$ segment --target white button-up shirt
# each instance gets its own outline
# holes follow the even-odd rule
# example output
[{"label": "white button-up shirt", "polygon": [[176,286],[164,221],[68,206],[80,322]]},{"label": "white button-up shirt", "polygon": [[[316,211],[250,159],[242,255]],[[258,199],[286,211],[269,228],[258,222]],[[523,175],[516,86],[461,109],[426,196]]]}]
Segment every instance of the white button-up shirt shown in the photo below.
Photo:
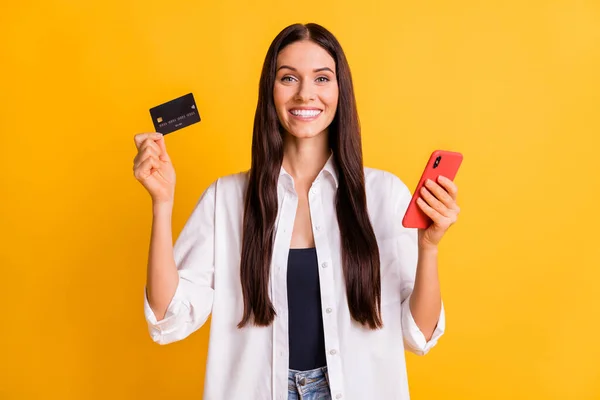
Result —
[{"label": "white button-up shirt", "polygon": [[[210,334],[203,400],[286,400],[288,395],[288,371],[289,363],[287,297],[287,269],[288,255],[298,202],[293,179],[282,167],[278,184],[278,211],[271,268],[270,295],[277,314],[273,324],[268,327],[247,326],[241,329],[236,328],[243,315],[243,299],[240,281],[240,263],[244,196],[247,180],[246,172],[222,177],[213,182],[203,193],[174,244],[174,256],[180,277],[177,289],[163,320],[157,321],[144,292],[144,310],[151,337],[158,344],[168,344],[185,338],[201,327],[211,314]],[[382,329],[374,331],[362,326],[352,319],[349,310],[341,261],[340,236],[335,205],[338,178],[332,155],[313,183],[308,198],[318,262],[326,355],[332,399],[362,400],[367,399],[409,399],[404,349],[423,356],[435,345],[445,329],[444,304],[433,337],[428,341],[415,323],[408,306],[414,284],[418,255],[417,230],[403,228],[401,220],[412,195],[405,184],[390,172],[364,167],[368,211],[380,252]]]}]

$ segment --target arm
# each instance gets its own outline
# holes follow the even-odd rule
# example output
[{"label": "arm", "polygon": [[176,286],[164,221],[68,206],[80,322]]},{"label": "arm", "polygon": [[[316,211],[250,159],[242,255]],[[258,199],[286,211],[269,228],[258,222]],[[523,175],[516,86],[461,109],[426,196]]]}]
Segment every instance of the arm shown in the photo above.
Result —
[{"label": "arm", "polygon": [[410,310],[416,324],[424,335],[428,342],[432,337],[440,316],[442,304],[440,286],[438,275],[438,256],[437,247],[426,247],[419,246],[415,282],[410,302]]},{"label": "arm", "polygon": [[439,221],[426,230],[409,229],[404,228],[400,222],[409,204],[412,195],[410,191],[402,181],[395,177],[392,182],[392,191],[395,202],[394,208],[395,232],[398,241],[399,255],[399,272],[401,277],[402,325],[403,336],[406,349],[418,355],[426,355],[445,332],[445,312],[441,294],[438,272],[438,243],[447,229],[456,219],[458,207],[454,201],[456,194],[455,188],[450,188],[448,192],[440,193],[441,186],[433,189],[454,211],[448,213],[426,193],[421,196],[450,217],[434,214],[434,207],[421,206],[428,215],[433,215],[433,219]]},{"label": "arm", "polygon": [[203,325],[212,311],[214,292],[214,247],[215,203],[216,181],[207,188],[200,198],[173,246],[171,246],[171,207],[155,207],[144,301],[144,311],[150,334],[153,340],[160,344],[167,344],[184,339]]},{"label": "arm", "polygon": [[[418,242],[418,233],[416,229],[400,228],[402,233],[398,236],[400,252],[399,263],[402,284],[401,289],[401,297],[402,303],[401,307],[402,329],[405,347],[409,351],[417,355],[426,355],[436,344],[445,331],[445,313],[440,291],[437,266],[437,254],[430,251],[421,251]],[[405,196],[411,196],[407,188]]]},{"label": "arm", "polygon": [[456,202],[457,192],[457,187],[452,181],[441,176],[437,182],[427,181],[420,193],[421,197],[417,202],[422,211],[431,218],[433,222],[427,229],[418,229],[418,260],[415,283],[410,305],[411,312],[417,324],[428,340],[430,339],[436,326],[441,307],[441,298],[437,264],[438,244],[451,225],[456,222],[460,210]]},{"label": "arm", "polygon": [[154,314],[158,320],[162,320],[165,315],[177,288],[179,279],[178,273],[173,254],[172,229],[172,217],[173,203],[160,203],[158,204],[153,204],[153,216],[148,263],[147,268],[146,293],[149,305]]},{"label": "arm", "polygon": [[409,345],[415,353],[423,355],[434,345],[445,330],[445,316],[438,276],[438,244],[451,225],[455,224],[459,212],[459,208],[456,202],[457,188],[453,182],[440,176],[438,182],[427,181],[416,204],[432,219],[433,223],[426,229],[419,229],[417,235],[412,234],[413,241],[417,242],[417,255],[416,270],[414,274],[414,285],[408,296],[408,307],[404,306],[404,312],[403,321],[407,327]]}]

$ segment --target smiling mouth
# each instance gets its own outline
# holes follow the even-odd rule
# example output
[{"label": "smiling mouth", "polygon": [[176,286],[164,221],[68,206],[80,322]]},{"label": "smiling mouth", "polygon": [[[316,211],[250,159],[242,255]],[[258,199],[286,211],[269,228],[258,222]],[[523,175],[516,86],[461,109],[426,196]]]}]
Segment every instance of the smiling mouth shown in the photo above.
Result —
[{"label": "smiling mouth", "polygon": [[306,109],[292,109],[288,111],[291,115],[297,119],[304,120],[312,120],[317,118],[322,112],[322,110],[316,109],[304,110]]}]

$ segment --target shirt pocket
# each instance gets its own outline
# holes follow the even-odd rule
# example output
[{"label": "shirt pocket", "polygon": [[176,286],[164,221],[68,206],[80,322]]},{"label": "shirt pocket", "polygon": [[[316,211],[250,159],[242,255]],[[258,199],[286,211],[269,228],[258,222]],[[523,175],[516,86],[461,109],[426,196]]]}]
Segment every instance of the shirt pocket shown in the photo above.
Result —
[{"label": "shirt pocket", "polygon": [[395,238],[378,241],[380,260],[381,295],[381,307],[401,301],[401,280],[399,264],[398,249],[399,241]]}]

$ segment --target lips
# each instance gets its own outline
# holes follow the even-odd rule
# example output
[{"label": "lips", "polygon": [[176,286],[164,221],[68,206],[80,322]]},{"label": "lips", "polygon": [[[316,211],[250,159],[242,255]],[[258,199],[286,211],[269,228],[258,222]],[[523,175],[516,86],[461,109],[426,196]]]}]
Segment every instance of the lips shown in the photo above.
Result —
[{"label": "lips", "polygon": [[313,120],[317,118],[321,114],[323,110],[315,108],[294,108],[289,110],[290,115],[296,119],[307,121]]}]

